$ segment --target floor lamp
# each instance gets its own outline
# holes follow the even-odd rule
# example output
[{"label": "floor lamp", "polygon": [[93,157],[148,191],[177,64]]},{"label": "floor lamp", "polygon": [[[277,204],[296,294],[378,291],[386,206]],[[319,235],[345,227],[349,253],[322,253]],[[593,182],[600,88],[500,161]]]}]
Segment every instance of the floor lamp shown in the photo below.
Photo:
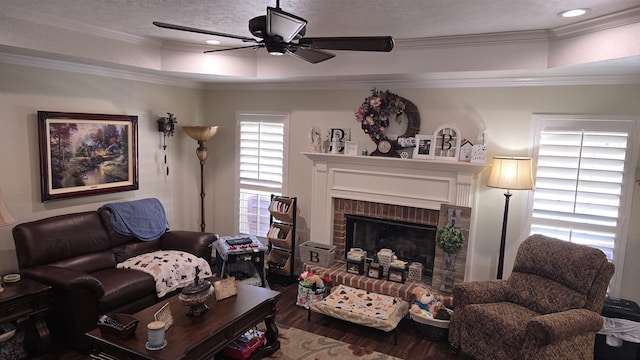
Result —
[{"label": "floor lamp", "polygon": [[199,147],[195,150],[200,163],[200,170],[201,174],[200,179],[200,183],[201,193],[200,191],[201,203],[200,209],[201,213],[201,222],[200,226],[202,232],[205,232],[205,210],[204,201],[205,197],[204,184],[205,162],[207,154],[207,147],[205,146],[205,142],[212,138],[218,132],[218,126],[184,126],[182,127],[186,134],[198,142]]},{"label": "floor lamp", "polygon": [[493,158],[491,166],[491,171],[487,186],[497,188],[506,189],[505,195],[505,203],[501,238],[500,245],[497,275],[497,279],[503,279],[504,256],[506,240],[509,205],[511,194],[510,190],[529,190],[533,188],[532,164],[531,158],[525,157],[513,157],[497,156]]},{"label": "floor lamp", "polygon": [[[16,218],[12,215],[5,204],[4,200],[3,199],[1,189],[0,191],[0,227],[7,226],[17,222]],[[2,282],[0,282],[0,292],[4,291],[4,288],[2,286]]]}]

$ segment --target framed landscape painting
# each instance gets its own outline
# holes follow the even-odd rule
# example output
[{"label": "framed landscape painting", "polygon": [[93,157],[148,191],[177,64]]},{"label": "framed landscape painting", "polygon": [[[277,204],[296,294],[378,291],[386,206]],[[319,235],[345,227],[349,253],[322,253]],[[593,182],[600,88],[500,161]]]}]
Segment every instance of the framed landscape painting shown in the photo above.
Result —
[{"label": "framed landscape painting", "polygon": [[38,111],[38,124],[41,179],[41,196],[43,202],[53,200],[133,190],[138,190],[137,116],[127,115],[113,115]]}]

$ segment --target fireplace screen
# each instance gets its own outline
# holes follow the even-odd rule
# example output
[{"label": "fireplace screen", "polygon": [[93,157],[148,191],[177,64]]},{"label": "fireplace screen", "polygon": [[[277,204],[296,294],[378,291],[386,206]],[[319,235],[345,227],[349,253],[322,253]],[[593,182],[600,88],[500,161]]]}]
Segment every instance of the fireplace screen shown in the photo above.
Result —
[{"label": "fireplace screen", "polygon": [[419,262],[423,264],[423,275],[431,279],[433,272],[435,246],[436,226],[411,223],[353,215],[346,215],[346,248],[345,254],[351,248],[361,248],[367,251],[367,256],[369,260],[381,249],[385,248],[393,250],[399,259],[409,262]]}]

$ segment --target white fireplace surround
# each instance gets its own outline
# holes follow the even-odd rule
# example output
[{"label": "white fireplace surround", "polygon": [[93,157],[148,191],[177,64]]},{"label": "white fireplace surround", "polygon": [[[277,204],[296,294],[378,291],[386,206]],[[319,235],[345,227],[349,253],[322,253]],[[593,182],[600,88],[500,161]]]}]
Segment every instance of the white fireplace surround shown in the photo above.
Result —
[{"label": "white fireplace surround", "polygon": [[[310,224],[310,241],[326,244],[332,244],[333,214],[333,202],[335,198],[340,198],[437,210],[444,204],[463,206],[473,208],[476,197],[477,180],[478,174],[488,165],[467,162],[407,159],[384,157],[362,156],[305,152],[303,154],[313,161]],[[472,258],[473,254],[469,254],[468,261]]]}]

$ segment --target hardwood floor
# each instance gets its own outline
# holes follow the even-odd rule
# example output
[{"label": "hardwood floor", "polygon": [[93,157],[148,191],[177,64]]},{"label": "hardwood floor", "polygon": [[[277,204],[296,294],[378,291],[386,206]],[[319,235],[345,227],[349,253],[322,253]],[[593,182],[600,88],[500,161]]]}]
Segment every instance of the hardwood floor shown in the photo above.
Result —
[{"label": "hardwood floor", "polygon": [[[297,286],[295,283],[285,287],[275,284],[271,284],[272,289],[283,292],[278,302],[279,306],[279,311],[276,317],[276,322],[327,337],[400,358],[415,360],[427,359],[431,360],[466,359],[466,357],[454,355],[447,341],[432,341],[426,340],[409,320],[403,319],[399,325],[398,341],[397,345],[393,345],[393,336],[384,332],[357,325],[318,314],[312,314],[311,321],[307,321],[307,310],[295,305],[297,294]],[[61,353],[60,360],[73,360],[88,359],[87,355],[71,351]]]}]

